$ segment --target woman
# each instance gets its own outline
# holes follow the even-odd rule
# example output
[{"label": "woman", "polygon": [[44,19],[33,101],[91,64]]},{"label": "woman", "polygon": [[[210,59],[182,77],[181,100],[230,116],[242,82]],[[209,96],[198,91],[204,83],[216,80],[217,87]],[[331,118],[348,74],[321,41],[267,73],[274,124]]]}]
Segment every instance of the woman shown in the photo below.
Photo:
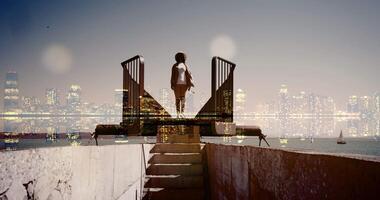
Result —
[{"label": "woman", "polygon": [[182,52],[178,52],[175,56],[176,63],[174,64],[172,68],[171,83],[171,87],[174,91],[176,102],[177,117],[184,117],[183,112],[184,112],[185,102],[186,91],[191,89],[190,88],[195,86],[192,82],[192,77],[185,62],[186,60],[186,55]]}]

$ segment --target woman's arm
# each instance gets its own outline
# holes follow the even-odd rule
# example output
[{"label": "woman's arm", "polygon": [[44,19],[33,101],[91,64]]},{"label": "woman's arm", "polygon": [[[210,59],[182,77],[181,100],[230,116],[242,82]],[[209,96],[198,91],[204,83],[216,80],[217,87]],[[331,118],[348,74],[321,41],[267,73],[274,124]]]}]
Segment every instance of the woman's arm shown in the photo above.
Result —
[{"label": "woman's arm", "polygon": [[187,65],[185,63],[186,70],[186,74],[185,72],[186,76],[187,81],[186,79],[187,82],[188,88],[189,91],[191,87],[194,87],[194,85],[191,73],[190,72],[188,69]]},{"label": "woman's arm", "polygon": [[171,81],[171,89],[173,89],[174,90],[176,82],[175,79],[175,66],[174,64],[172,68]]}]

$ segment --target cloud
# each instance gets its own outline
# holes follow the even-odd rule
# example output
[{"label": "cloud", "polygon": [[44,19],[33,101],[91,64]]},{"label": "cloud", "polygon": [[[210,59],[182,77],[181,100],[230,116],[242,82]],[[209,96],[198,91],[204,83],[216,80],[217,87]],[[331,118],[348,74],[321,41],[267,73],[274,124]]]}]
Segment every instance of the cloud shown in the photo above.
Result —
[{"label": "cloud", "polygon": [[219,35],[212,39],[210,46],[210,51],[212,56],[219,56],[226,59],[231,59],[235,56],[236,52],[236,45],[233,39],[227,35],[222,34],[224,35]]},{"label": "cloud", "polygon": [[58,74],[62,74],[68,72],[71,68],[72,62],[73,60],[71,50],[60,44],[53,44],[49,46],[43,51],[42,58],[42,62],[45,68],[52,72],[53,73]]}]

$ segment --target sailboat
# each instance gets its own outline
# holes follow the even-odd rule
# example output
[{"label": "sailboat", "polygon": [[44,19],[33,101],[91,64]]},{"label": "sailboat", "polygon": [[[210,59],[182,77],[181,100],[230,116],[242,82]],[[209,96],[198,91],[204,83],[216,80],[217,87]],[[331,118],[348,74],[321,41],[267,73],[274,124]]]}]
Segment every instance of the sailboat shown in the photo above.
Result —
[{"label": "sailboat", "polygon": [[337,144],[346,144],[346,142],[343,138],[343,134],[341,129],[341,131],[340,134],[337,140]]}]

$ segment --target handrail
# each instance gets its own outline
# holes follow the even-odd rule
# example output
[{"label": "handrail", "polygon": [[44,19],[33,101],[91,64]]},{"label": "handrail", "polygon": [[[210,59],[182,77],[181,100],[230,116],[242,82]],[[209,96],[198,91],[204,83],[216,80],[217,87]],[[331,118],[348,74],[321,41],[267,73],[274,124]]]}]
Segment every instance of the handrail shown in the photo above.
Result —
[{"label": "handrail", "polygon": [[236,64],[230,61],[218,56],[215,56],[211,59],[217,59],[222,60],[222,61],[234,66],[235,68]]},{"label": "handrail", "polygon": [[145,171],[147,168],[145,154],[144,143],[142,143],[142,151],[143,155],[144,167]]},{"label": "handrail", "polygon": [[136,59],[141,58],[142,58],[142,63],[143,61],[143,57],[141,55],[137,55],[127,60],[122,62],[121,64],[123,69],[124,67],[124,65],[129,62]]},{"label": "handrail", "polygon": [[[143,199],[144,189],[143,179],[145,178],[147,168],[145,154],[144,143],[141,144],[142,148],[142,155],[144,166],[144,174],[141,173],[140,184],[140,200],[142,200]],[[149,189],[148,187],[148,191],[149,193]]]}]

